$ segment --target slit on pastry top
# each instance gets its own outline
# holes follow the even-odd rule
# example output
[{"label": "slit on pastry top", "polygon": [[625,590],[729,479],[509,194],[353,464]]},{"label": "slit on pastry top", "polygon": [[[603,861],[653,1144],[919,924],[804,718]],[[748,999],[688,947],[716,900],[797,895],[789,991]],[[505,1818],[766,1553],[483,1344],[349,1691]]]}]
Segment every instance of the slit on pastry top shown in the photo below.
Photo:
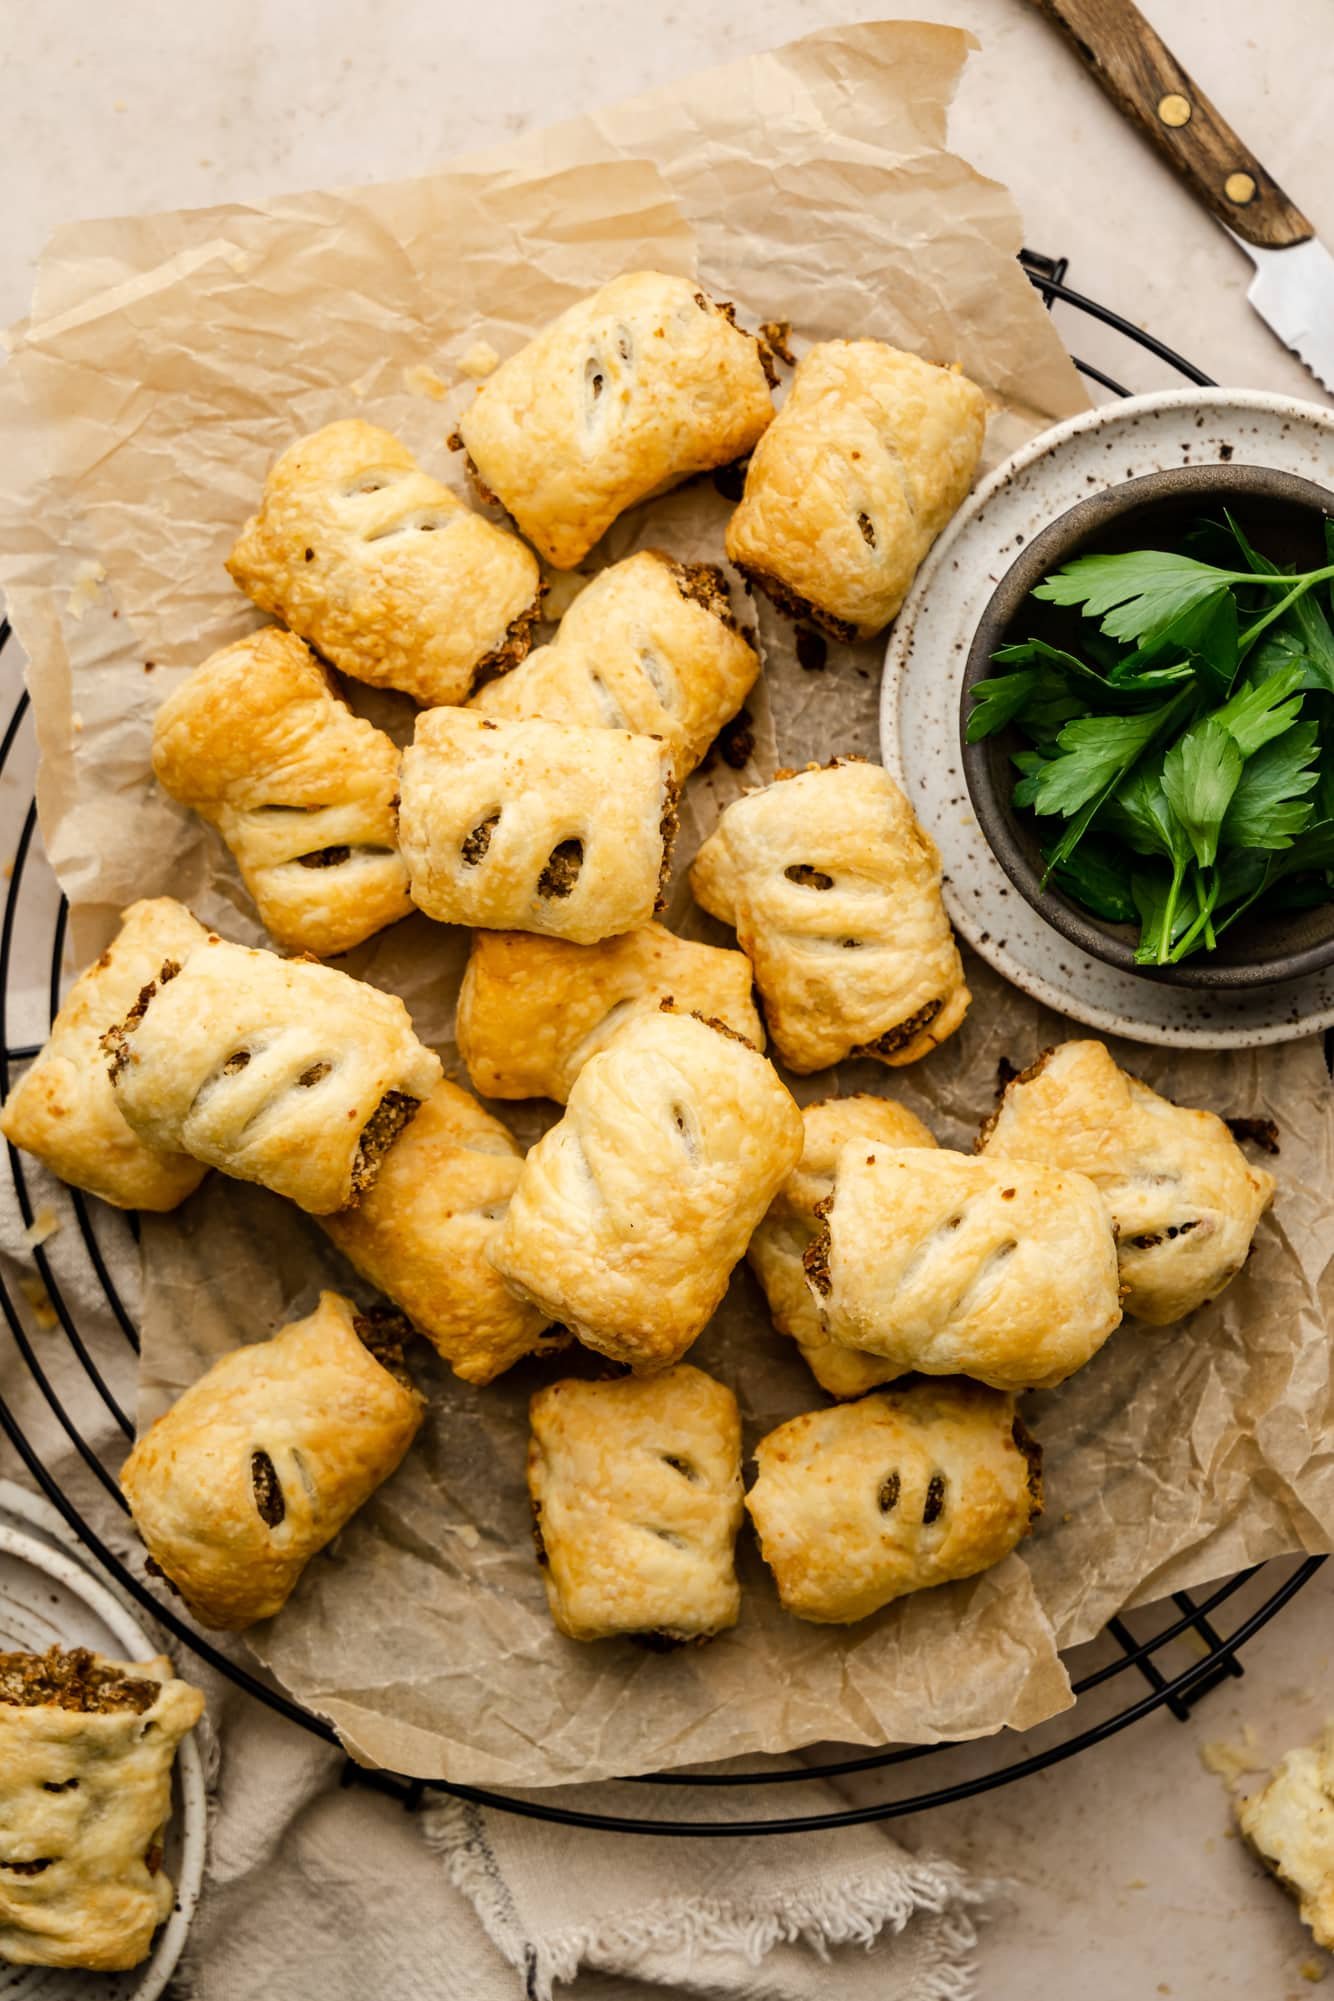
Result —
[{"label": "slit on pastry top", "polygon": [[176,1147],[236,1178],[258,1182],[319,1216],[351,1206],[372,1185],[386,1151],[442,1075],[439,1059],[417,1040],[403,1001],[331,968],[242,947],[208,934],[182,962],[168,961],[104,1042],[119,1110],[136,1133],[152,1145]]},{"label": "slit on pastry top", "polygon": [[153,1559],[205,1626],[235,1631],[279,1612],[306,1566],[397,1467],[416,1434],[425,1405],[402,1367],[401,1342],[412,1332],[401,1318],[365,1316],[338,1293],[325,1291],[315,1312],[271,1337],[226,1353],[138,1438],[120,1480],[137,1529]]},{"label": "slit on pastry top", "polygon": [[764,350],[758,340],[738,327],[730,307],[713,302],[689,279],[652,272],[623,274],[563,313],[494,371],[461,418],[454,439],[465,450],[483,488],[505,506],[525,536],[560,570],[575,566],[624,510],[696,473],[733,461],[749,452],[774,415]]},{"label": "slit on pastry top", "polygon": [[483,687],[472,703],[483,714],[514,719],[534,717],[660,736],[671,746],[677,780],[683,782],[745,699],[759,671],[759,655],[732,615],[723,572],[713,565],[680,563],[662,552],[648,549],[606,569],[583,589],[561,621],[555,640],[530,655],[517,669]]},{"label": "slit on pastry top", "polygon": [[648,922],[663,896],[676,827],[677,788],[668,748],[656,738],[543,720],[500,721],[463,709],[436,709],[419,716],[413,742],[402,758],[399,835],[415,904],[436,921],[541,933],[588,944]]},{"label": "slit on pastry top", "polygon": [[276,628],[264,628],[212,655],[179,686],[157,713],[153,744],[154,773],[166,791],[214,825],[232,852],[268,933],[282,946],[323,957],[343,952],[411,912],[407,871],[397,846],[398,750],[390,738],[351,711],[331,686],[328,673],[300,639]]},{"label": "slit on pastry top", "polygon": [[742,953],[685,941],[654,922],[588,946],[519,932],[475,931],[458,1002],[455,1034],[472,1082],[484,1096],[508,1099],[541,1096],[564,1103],[582,1066],[631,1020],[657,1012],[663,999],[671,999],[679,1010],[717,1016],[757,1048],[763,1047],[763,1029],[752,999],[752,967]]},{"label": "slit on pastry top", "polygon": [[258,606],[278,618],[343,672],[370,684],[400,689],[423,705],[464,702],[480,675],[507,670],[525,656],[539,610],[541,587],[537,560],[517,537],[467,508],[450,489],[420,468],[412,453],[393,434],[353,418],[333,423],[290,446],[269,469],[259,510],[246,524],[226,564],[234,580]]},{"label": "slit on pastry top", "polygon": [[708,912],[735,927],[739,944],[753,964],[770,1036],[781,1061],[800,1074],[826,1068],[850,1056],[872,1056],[894,1068],[918,1060],[954,1032],[964,1018],[970,997],[942,897],[939,855],[896,783],[880,765],[844,759],[786,775],[730,804],[697,854],[690,875],[692,895]]}]

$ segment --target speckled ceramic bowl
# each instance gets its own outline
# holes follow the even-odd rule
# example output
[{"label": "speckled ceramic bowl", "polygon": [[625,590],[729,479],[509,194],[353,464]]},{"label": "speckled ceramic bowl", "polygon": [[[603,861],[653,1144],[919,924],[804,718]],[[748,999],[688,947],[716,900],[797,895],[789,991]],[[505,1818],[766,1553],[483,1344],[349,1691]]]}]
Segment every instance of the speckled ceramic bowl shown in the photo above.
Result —
[{"label": "speckled ceramic bowl", "polygon": [[964,669],[959,724],[964,775],[977,820],[1009,880],[1044,919],[1080,948],[1137,977],[1199,988],[1242,988],[1298,978],[1334,963],[1334,900],[1310,909],[1251,915],[1227,933],[1217,949],[1162,968],[1139,965],[1134,957],[1138,926],[1099,919],[1051,885],[1044,889],[1039,823],[1010,804],[1016,774],[1010,754],[1027,743],[1014,727],[972,745],[965,735],[975,684],[1000,671],[991,658],[1005,644],[1035,637],[1077,652],[1082,621],[1077,611],[1032,600],[1031,591],[1053,570],[1078,555],[1151,547],[1173,548],[1199,518],[1231,511],[1254,546],[1280,564],[1313,569],[1325,561],[1324,521],[1334,510],[1334,493],[1308,480],[1265,466],[1224,464],[1176,466],[1124,482],[1089,496],[1044,528],[1006,571],[982,615]]}]

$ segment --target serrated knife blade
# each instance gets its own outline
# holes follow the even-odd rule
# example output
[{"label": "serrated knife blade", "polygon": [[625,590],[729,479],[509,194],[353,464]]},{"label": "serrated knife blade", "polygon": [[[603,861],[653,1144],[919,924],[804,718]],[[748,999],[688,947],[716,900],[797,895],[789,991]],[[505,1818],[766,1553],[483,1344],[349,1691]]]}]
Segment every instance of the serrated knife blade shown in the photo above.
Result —
[{"label": "serrated knife blade", "polygon": [[1284,344],[1294,351],[1330,394],[1334,396],[1334,257],[1317,237],[1283,248],[1266,248],[1249,243],[1229,230],[1254,261],[1257,272],[1248,292],[1250,303]]}]

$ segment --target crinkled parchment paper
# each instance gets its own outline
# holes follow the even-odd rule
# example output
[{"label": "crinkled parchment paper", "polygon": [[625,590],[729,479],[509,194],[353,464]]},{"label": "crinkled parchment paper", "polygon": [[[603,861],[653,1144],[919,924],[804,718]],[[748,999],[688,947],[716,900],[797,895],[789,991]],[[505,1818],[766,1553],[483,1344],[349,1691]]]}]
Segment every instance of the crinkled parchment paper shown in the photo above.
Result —
[{"label": "crinkled parchment paper", "polygon": [[[234,937],[261,937],[221,845],[153,788],[147,755],[154,709],[188,667],[256,622],[221,565],[272,456],[300,433],[348,412],[391,426],[453,484],[460,474],[443,441],[471,388],[459,364],[479,338],[503,352],[565,304],[627,266],[693,271],[749,319],[791,318],[799,340],[868,332],[962,365],[996,397],[987,460],[1083,403],[1077,378],[1014,260],[1020,225],[1004,192],[944,150],[945,111],[969,43],[958,31],[898,22],[825,33],[408,184],[73,227],[54,241],[0,390],[0,571],[27,651],[44,759],[40,801],[44,841],[74,906],[77,958],[99,949],[125,900],[171,891]],[[1327,1547],[1334,1518],[1327,1351],[1317,1294],[1330,1233],[1330,1124],[1318,1051],[1304,1045],[1232,1060],[1129,1053],[1149,1080],[1196,1101],[1279,1119],[1283,1194],[1249,1268],[1219,1306],[1166,1334],[1127,1328],[1072,1385],[1032,1403],[1048,1452],[1050,1509],[1039,1538],[987,1576],[914,1598],[845,1633],[782,1617],[747,1532],[742,1623],[708,1648],[659,1657],[627,1645],[573,1646],[553,1632],[529,1544],[523,1468],[526,1394],[571,1358],[527,1365],[488,1390],[465,1387],[419,1351],[431,1414],[404,1468],[307,1574],[288,1609],[248,1641],[290,1691],[332,1718],[357,1757],[455,1781],[539,1785],[831,1740],[928,1740],[1030,1726],[1071,1699],[1056,1648],[1125,1603],[1285,1549]],[[217,1354],[308,1308],[321,1283],[360,1289],[314,1225],[264,1192],[214,1178],[173,1219],[144,1219],[142,1420],[154,1415]],[[855,749],[874,755],[878,650],[831,647],[821,670],[797,664],[789,628],[758,606],[767,672],[749,705],[754,748],[744,773],[717,758],[691,781],[671,921],[696,936],[725,936],[688,903],[683,866],[729,796],[783,762]],[[857,1066],[798,1084],[801,1098],[867,1087],[902,1095],[947,1143],[966,1144],[989,1105],[999,1056],[1024,1061],[1064,1026],[974,966],[975,1010],[960,1036],[912,1072]],[[750,1439],[819,1397],[744,1269],[691,1357],[737,1387]],[[415,917],[343,962],[403,996],[456,1075],[451,1013],[467,940]],[[586,569],[655,542],[686,556],[719,555],[727,504],[705,480],[623,520]],[[400,699],[350,687],[352,701],[403,738],[412,714]],[[505,1106],[502,1114],[530,1141],[553,1108]]]}]

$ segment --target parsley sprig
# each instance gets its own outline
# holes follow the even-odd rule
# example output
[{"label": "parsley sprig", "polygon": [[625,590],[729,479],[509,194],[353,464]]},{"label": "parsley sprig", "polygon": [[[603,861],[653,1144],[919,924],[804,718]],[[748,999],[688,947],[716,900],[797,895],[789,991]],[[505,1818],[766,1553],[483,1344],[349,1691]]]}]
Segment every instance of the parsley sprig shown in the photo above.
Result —
[{"label": "parsley sprig", "polygon": [[1286,570],[1255,549],[1229,512],[1222,523],[1204,523],[1190,541],[1241,563],[1230,568],[1185,552],[1155,549],[1078,557],[1039,584],[1034,598],[1078,614],[1078,652],[1037,637],[1003,647],[992,658],[1005,672],[976,684],[966,734],[974,743],[1013,727],[1026,742],[1014,752],[1014,804],[1055,825],[1043,848],[1045,876],[1097,917],[1139,924],[1138,961],[1163,965],[1208,949],[1248,911],[1316,904],[1334,897],[1334,523],[1325,522],[1327,565],[1304,573]]}]

